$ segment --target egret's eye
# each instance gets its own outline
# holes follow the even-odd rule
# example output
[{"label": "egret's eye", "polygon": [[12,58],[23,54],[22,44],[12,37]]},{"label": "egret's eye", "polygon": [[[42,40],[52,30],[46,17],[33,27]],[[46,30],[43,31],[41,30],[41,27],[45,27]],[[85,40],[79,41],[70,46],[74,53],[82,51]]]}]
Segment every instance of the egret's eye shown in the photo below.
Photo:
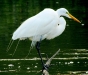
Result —
[{"label": "egret's eye", "polygon": [[58,23],[58,25],[59,25],[59,24]]}]

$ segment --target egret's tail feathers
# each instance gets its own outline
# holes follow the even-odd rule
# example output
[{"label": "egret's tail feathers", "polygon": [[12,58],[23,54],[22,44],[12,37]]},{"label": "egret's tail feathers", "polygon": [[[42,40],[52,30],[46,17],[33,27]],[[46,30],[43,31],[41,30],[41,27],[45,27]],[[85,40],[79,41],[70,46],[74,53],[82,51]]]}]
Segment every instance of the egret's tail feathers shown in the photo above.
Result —
[{"label": "egret's tail feathers", "polygon": [[12,56],[13,57],[17,49],[18,45],[20,41],[21,40],[19,40],[13,53]]},{"label": "egret's tail feathers", "polygon": [[14,41],[14,40],[11,39],[7,47],[7,51],[6,49],[7,53],[10,49]]}]

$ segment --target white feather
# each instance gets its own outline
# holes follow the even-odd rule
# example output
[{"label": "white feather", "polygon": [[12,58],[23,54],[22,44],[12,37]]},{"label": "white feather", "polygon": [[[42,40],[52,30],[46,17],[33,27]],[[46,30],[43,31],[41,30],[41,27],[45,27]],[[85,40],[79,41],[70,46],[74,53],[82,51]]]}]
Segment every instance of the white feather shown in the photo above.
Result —
[{"label": "white feather", "polygon": [[49,40],[52,39],[62,34],[66,27],[66,22],[64,18],[62,17],[60,17],[59,20],[59,24],[51,30],[51,31],[44,35],[44,37],[47,37],[45,38]]},{"label": "white feather", "polygon": [[[19,28],[18,26],[18,28],[13,34],[12,40],[13,38],[13,40],[25,38],[29,38],[30,36],[30,38],[36,36],[34,37],[39,36],[40,36],[45,34],[49,32],[49,30],[50,30],[58,24],[59,17],[58,16],[57,12],[51,9],[45,9],[38,14],[28,19],[21,24]],[[34,39],[36,41],[40,41],[38,39]]]},{"label": "white feather", "polygon": [[[76,22],[81,22],[78,20],[70,14],[70,17],[68,13],[69,13],[68,10],[67,10],[64,8],[57,9],[55,12],[53,9],[47,8],[45,9],[39,13],[34,16],[30,18],[29,18],[21,24],[13,34],[12,39],[14,40],[18,39],[23,40],[29,38],[31,41],[32,39],[32,44],[30,45],[34,46],[38,40],[39,41],[45,39],[45,38],[49,40],[54,38],[60,35],[64,31],[66,26],[66,22],[64,18],[59,16],[65,16],[69,18],[71,18],[71,17],[75,19],[76,20],[78,21]],[[59,23],[59,27],[58,25]]]}]

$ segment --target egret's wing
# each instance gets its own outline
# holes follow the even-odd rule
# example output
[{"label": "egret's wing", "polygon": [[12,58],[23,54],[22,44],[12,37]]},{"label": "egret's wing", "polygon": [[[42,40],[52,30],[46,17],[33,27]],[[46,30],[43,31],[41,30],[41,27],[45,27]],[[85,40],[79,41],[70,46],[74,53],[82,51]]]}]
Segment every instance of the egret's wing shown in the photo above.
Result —
[{"label": "egret's wing", "polygon": [[24,37],[30,37],[38,35],[42,35],[46,33],[51,29],[52,29],[55,24],[56,26],[57,21],[53,18],[56,16],[52,14],[56,14],[55,11],[51,10],[53,11],[49,10],[43,10],[43,11],[36,15],[30,18],[23,22],[17,30],[13,33],[13,37],[12,38],[13,40]]}]

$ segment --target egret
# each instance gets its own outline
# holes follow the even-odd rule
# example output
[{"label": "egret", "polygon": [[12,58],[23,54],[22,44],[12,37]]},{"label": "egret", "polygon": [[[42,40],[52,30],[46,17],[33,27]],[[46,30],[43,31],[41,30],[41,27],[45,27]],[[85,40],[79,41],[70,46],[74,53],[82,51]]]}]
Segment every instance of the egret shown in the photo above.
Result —
[{"label": "egret", "polygon": [[[21,24],[13,34],[12,39],[14,40],[18,39],[23,40],[27,38],[28,38],[33,41],[40,41],[40,38],[42,40],[46,38],[41,37],[45,34],[46,34],[56,27],[57,27],[58,23],[59,25],[60,19],[59,20],[60,16],[65,16],[69,18],[71,18],[80,23],[81,23],[81,22],[70,14],[67,9],[63,8],[61,8],[55,11],[53,9],[47,8],[45,9],[36,15],[32,17],[29,18]],[[60,30],[59,34],[61,32]]]},{"label": "egret", "polygon": [[[46,39],[50,39],[49,40],[54,38],[60,35],[64,30],[66,25],[66,21],[61,16],[65,16],[66,17],[74,20],[80,23],[81,23],[81,22],[69,13],[67,9],[63,8],[57,9],[56,11],[50,8],[47,8],[45,9],[39,13],[34,16],[31,17],[24,21],[16,30],[13,34],[12,39],[13,40],[18,40],[16,39],[23,40],[29,38],[32,42],[32,44],[31,45],[36,47],[36,48],[41,59],[42,62],[42,57],[40,51],[40,41],[46,38]],[[60,16],[61,17],[61,21],[60,18]]]}]

